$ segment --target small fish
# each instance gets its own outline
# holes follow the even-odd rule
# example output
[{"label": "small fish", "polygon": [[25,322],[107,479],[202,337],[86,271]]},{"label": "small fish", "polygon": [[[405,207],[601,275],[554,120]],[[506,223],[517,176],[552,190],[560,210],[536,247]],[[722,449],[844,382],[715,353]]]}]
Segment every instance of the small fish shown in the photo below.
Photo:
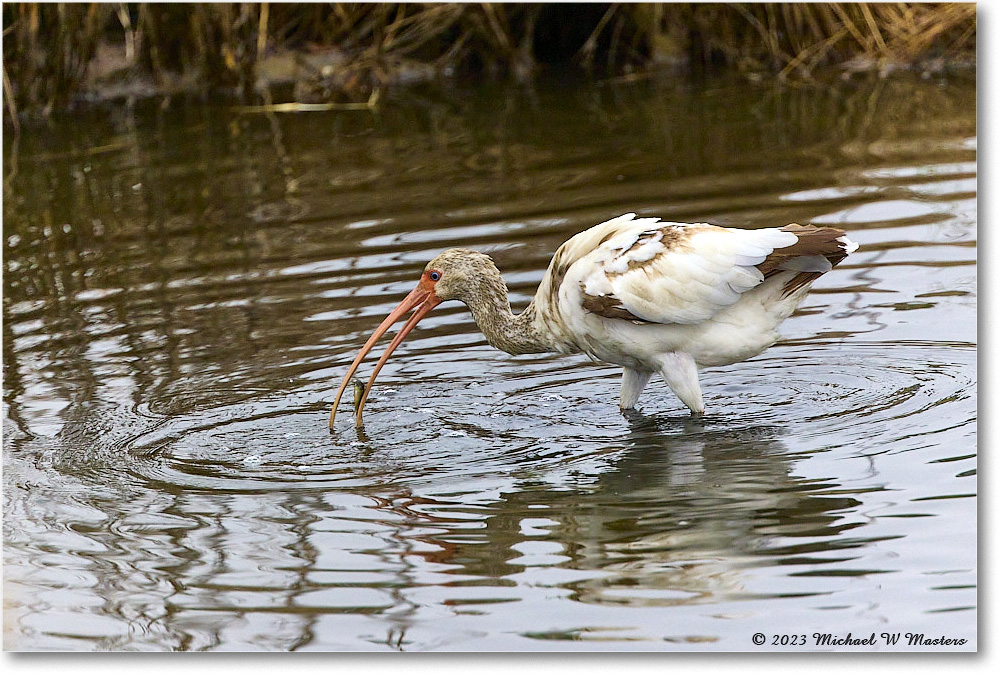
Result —
[{"label": "small fish", "polygon": [[353,403],[356,416],[365,393],[366,385],[360,378],[354,377],[351,381],[354,393],[354,399]]}]

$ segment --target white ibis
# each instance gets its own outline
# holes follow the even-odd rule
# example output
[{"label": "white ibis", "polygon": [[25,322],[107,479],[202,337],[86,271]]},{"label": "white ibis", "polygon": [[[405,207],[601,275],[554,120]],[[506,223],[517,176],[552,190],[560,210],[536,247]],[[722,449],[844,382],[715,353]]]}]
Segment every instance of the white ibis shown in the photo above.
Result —
[{"label": "white ibis", "polygon": [[745,230],[708,225],[662,222],[657,218],[637,218],[630,212],[573,236],[557,250],[532,301],[521,314],[512,314],[503,277],[488,255],[465,249],[447,249],[427,264],[415,289],[383,320],[353,361],[339,389],[330,416],[331,429],[342,394],[363,359],[389,327],[411,310],[416,308],[378,361],[356,408],[356,423],[361,427],[363,406],[380,369],[414,326],[441,301],[456,300],[466,303],[489,344],[511,354],[551,352],[580,353],[624,368],[619,407],[631,410],[652,374],[659,373],[682,402],[697,416],[704,412],[697,367],[734,364],[761,353],[780,337],[776,330],[804,298],[813,282],[859,247],[839,229],[792,224],[779,228]]}]

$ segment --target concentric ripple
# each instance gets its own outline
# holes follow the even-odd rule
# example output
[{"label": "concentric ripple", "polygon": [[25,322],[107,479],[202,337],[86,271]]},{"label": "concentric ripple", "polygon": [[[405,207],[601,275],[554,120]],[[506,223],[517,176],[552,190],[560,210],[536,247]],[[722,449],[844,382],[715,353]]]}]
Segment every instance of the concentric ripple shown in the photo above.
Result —
[{"label": "concentric ripple", "polygon": [[[124,411],[116,412],[118,436],[101,429],[87,445],[92,455],[105,457],[88,469],[97,475],[121,463],[139,480],[180,489],[247,492],[344,490],[374,482],[448,491],[472,481],[498,479],[498,487],[517,477],[578,472],[579,486],[596,479],[609,461],[644,439],[641,419],[658,419],[657,433],[696,438],[727,432],[735,437],[754,429],[780,429],[788,452],[836,451],[858,457],[962,441],[974,431],[975,346],[896,342],[890,350],[882,343],[856,340],[829,344],[780,345],[750,362],[703,373],[707,416],[695,421],[661,381],[652,380],[634,414],[624,415],[617,409],[618,370],[572,358],[544,357],[528,362],[487,357],[485,377],[436,377],[429,388],[418,375],[416,383],[398,383],[389,375],[373,398],[365,428],[356,430],[346,412],[333,435],[323,425],[327,411],[324,402],[286,407],[290,400],[224,406],[190,419],[182,417],[150,425],[149,417],[136,416],[131,424],[123,424]],[[139,433],[123,433],[145,424],[151,428]],[[76,457],[77,471],[85,465]]]}]

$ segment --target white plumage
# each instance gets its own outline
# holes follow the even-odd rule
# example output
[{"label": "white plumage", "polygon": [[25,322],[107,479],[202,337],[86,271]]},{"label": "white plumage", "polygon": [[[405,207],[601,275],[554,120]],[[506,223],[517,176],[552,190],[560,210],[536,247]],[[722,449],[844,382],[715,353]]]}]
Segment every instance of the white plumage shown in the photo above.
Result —
[{"label": "white plumage", "polygon": [[[811,281],[789,291],[788,283],[801,273],[821,273],[832,269],[833,263],[822,254],[793,256],[778,263],[768,279],[759,267],[776,251],[796,246],[809,234],[824,233],[825,252],[839,259],[858,247],[839,231],[826,228],[802,228],[800,233],[777,228],[742,230],[703,224],[672,223],[625,214],[574,236],[559,248],[534,299],[537,327],[565,352],[582,351],[598,360],[623,365],[622,408],[631,408],[652,373],[659,372],[692,412],[704,411],[696,367],[726,365],[760,354],[780,337],[777,329],[807,294]],[[558,302],[547,289],[558,283]],[[566,270],[562,279],[557,279],[560,265]]]}]

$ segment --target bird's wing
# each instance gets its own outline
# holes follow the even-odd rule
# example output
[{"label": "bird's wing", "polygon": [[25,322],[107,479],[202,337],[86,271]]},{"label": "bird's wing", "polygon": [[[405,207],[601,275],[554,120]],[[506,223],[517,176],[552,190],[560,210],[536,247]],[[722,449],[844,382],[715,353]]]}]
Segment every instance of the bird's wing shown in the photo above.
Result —
[{"label": "bird's wing", "polygon": [[[654,323],[694,324],[704,321],[738,301],[742,294],[762,283],[765,277],[759,266],[776,250],[795,246],[801,237],[786,229],[739,230],[708,225],[669,223],[639,219],[620,223],[612,235],[574,263],[570,275],[579,281],[582,305],[585,310],[606,317]],[[781,266],[786,269],[812,273],[828,271],[832,265],[826,258],[818,255],[808,269]],[[802,266],[802,257],[795,256],[796,264]]]}]

